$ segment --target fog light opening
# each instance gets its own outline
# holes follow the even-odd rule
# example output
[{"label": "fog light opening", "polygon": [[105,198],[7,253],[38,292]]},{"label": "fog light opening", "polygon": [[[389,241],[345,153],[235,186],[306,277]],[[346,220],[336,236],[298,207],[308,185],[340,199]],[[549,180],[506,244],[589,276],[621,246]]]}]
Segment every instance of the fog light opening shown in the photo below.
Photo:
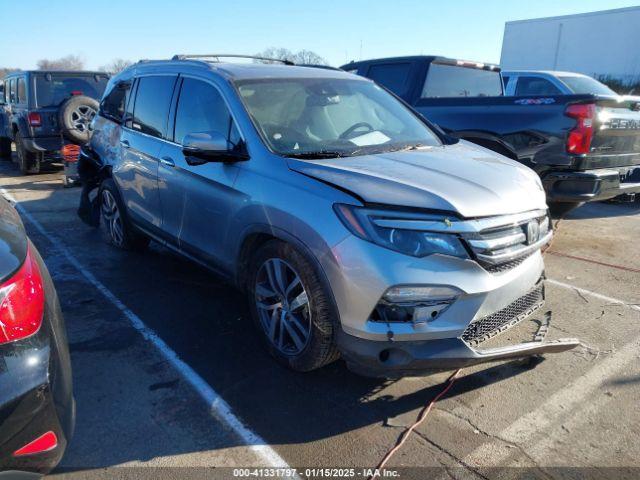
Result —
[{"label": "fog light opening", "polygon": [[372,321],[391,323],[411,323],[416,326],[423,325],[436,319],[457,299],[461,292],[455,288],[443,286],[397,286],[388,289],[380,300],[371,316]]}]

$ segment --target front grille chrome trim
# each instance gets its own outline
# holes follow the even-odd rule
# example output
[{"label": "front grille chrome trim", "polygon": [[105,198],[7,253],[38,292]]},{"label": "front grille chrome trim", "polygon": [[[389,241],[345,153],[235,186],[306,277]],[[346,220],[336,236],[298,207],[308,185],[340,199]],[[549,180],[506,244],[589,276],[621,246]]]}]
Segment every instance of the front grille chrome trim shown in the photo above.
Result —
[{"label": "front grille chrome trim", "polygon": [[500,248],[504,248],[518,244],[526,241],[526,235],[521,232],[506,236],[489,239],[469,239],[468,242],[472,248],[484,250],[495,250]]},{"label": "front grille chrome trim", "polygon": [[529,245],[502,253],[484,254],[476,253],[478,260],[489,265],[495,265],[512,261],[518,258],[527,256],[550,242],[553,235],[553,231],[549,231],[545,236],[533,244]]},{"label": "front grille chrome trim", "polygon": [[393,218],[377,217],[371,219],[373,223],[382,228],[392,228],[408,230],[437,232],[438,233],[462,234],[469,233],[479,233],[483,231],[498,228],[506,228],[512,226],[516,226],[532,219],[547,216],[547,210],[533,210],[523,213],[506,215],[467,220],[457,220],[451,217],[447,221],[431,219],[405,218],[399,218],[393,213]]}]

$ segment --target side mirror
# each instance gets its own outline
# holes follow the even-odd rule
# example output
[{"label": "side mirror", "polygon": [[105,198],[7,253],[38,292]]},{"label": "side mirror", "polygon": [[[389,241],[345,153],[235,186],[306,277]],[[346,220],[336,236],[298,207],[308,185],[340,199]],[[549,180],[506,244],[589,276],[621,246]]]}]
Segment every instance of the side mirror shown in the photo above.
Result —
[{"label": "side mirror", "polygon": [[183,152],[186,158],[187,163],[191,165],[198,165],[209,162],[216,162],[229,163],[248,160],[249,156],[243,143],[233,146],[227,141],[226,137],[217,132],[200,132],[186,135],[183,140]]}]

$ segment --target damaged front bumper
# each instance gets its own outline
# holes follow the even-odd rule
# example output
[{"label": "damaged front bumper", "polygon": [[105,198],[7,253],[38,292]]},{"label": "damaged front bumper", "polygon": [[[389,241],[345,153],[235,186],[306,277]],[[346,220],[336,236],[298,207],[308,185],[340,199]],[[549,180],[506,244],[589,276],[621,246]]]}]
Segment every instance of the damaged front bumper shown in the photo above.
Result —
[{"label": "damaged front bumper", "polygon": [[341,332],[338,338],[340,349],[349,369],[361,375],[375,377],[417,376],[436,370],[450,370],[485,363],[522,358],[550,353],[560,353],[574,348],[581,342],[573,338],[550,341],[532,341],[509,346],[486,349],[473,348],[458,338],[410,342],[402,341],[377,342],[358,338]]},{"label": "damaged front bumper", "polygon": [[[416,341],[394,341],[392,335],[388,341],[375,341],[356,337],[340,331],[337,342],[350,370],[365,376],[382,377],[415,376],[437,370],[446,370],[460,368],[485,363],[522,358],[550,353],[558,353],[572,349],[580,343],[578,339],[570,338],[551,341],[545,341],[551,321],[551,312],[545,312],[543,320],[538,320],[533,312],[539,312],[545,301],[544,282],[542,279],[535,287],[514,302],[502,309],[470,323],[459,337]],[[523,338],[528,341],[516,343]]]}]

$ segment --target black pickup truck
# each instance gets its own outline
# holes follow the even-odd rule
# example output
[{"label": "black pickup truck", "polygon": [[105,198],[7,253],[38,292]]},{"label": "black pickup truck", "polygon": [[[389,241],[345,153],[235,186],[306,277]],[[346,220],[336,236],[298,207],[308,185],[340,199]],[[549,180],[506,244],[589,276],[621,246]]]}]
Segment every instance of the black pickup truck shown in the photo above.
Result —
[{"label": "black pickup truck", "polygon": [[497,66],[433,56],[412,56],[352,62],[340,68],[370,78],[394,93],[425,117],[451,135],[470,141],[515,159],[532,168],[540,175],[551,207],[559,214],[587,201],[609,199],[617,196],[631,200],[640,190],[640,98],[584,94],[576,95],[548,95],[543,91],[524,97],[504,96],[500,70]]}]

